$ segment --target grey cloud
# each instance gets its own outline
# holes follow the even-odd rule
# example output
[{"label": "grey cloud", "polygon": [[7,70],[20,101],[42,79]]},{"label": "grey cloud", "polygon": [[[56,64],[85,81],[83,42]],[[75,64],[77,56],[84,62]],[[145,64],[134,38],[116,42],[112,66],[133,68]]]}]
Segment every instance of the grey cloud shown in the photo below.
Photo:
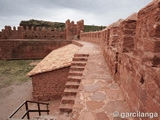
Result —
[{"label": "grey cloud", "polygon": [[11,23],[15,23],[17,25],[21,20],[30,19],[36,19],[49,20],[56,21],[58,20],[65,21],[67,17],[67,19],[84,19],[86,24],[93,24],[92,22],[97,22],[94,24],[102,25],[107,25],[113,22],[118,19],[127,17],[128,16],[134,12],[136,12],[146,5],[153,0],[100,0],[50,0],[0,0],[0,18],[4,18],[0,20],[0,28],[9,22],[12,21]]}]

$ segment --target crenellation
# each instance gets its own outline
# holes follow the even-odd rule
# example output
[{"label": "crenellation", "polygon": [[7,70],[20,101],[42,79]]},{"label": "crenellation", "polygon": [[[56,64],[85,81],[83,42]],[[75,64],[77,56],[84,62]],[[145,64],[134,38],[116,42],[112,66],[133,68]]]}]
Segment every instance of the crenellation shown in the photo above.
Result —
[{"label": "crenellation", "polygon": [[74,39],[76,35],[76,39],[77,37],[79,40],[80,36],[80,31],[83,30],[84,30],[84,21],[82,20],[77,22],[77,24],[74,24],[74,21],[72,21],[70,22],[69,18],[66,22],[66,37],[67,41],[69,39]]},{"label": "crenellation", "polygon": [[16,31],[16,27],[14,25],[13,30]]},{"label": "crenellation", "polygon": [[[0,33],[0,39],[37,39],[38,42],[33,41],[35,40],[22,42],[23,41],[9,40],[1,41],[0,48],[0,59],[17,59],[42,58],[51,52],[52,50],[70,43],[69,40],[78,39],[85,41],[93,42],[99,45],[102,51],[103,55],[115,82],[119,84],[123,93],[125,100],[129,107],[131,111],[150,112],[154,113],[155,112],[160,114],[160,13],[160,0],[154,0],[149,4],[137,12],[139,13],[134,13],[125,19],[124,20],[120,19],[108,26],[104,29],[99,31],[84,32],[84,20],[77,21],[76,24],[68,19],[65,24],[66,27],[63,31],[61,28],[52,30],[50,29],[36,27],[35,31],[33,26],[30,30],[27,26],[25,30],[22,26],[19,26],[17,30],[14,26],[13,31],[10,26],[6,26]],[[54,87],[41,89],[39,91],[35,86],[33,89],[33,95],[35,100],[41,100],[42,96],[46,96],[44,100],[54,100],[49,96],[53,96],[59,98],[63,95],[66,79],[58,76],[56,76],[57,73],[68,75],[69,67],[63,72],[58,70],[54,73],[53,71],[48,72],[50,77],[47,77],[48,81],[52,81],[51,83]],[[45,73],[37,77],[33,77],[33,85],[42,87],[45,82],[38,82],[38,80],[44,77],[49,76]],[[52,80],[53,74],[57,77],[57,82]],[[58,89],[55,87],[58,83],[60,85]],[[58,41],[50,40],[47,39],[55,39]],[[51,90],[55,92],[45,92]]]},{"label": "crenellation", "polygon": [[54,29],[55,33],[57,30],[55,27]]},{"label": "crenellation", "polygon": [[84,21],[82,20],[77,22],[77,24],[74,24],[74,21],[70,22],[69,18],[66,22],[66,28],[64,29],[59,28],[59,29],[54,28],[54,30],[51,30],[51,28],[46,29],[45,27],[39,28],[40,27],[34,28],[32,25],[31,29],[29,29],[28,25],[25,29],[21,26],[18,27],[16,31],[15,27],[14,26],[13,31],[10,26],[5,26],[5,28],[6,29],[2,30],[0,39],[57,39],[72,40],[76,35],[79,40],[80,32],[82,30],[84,30]]},{"label": "crenellation", "polygon": [[46,28],[44,27],[42,27],[42,31],[46,31]]},{"label": "crenellation", "polygon": [[38,27],[36,27],[36,31],[40,31],[40,28]]},{"label": "crenellation", "polygon": [[[15,27],[14,26],[12,31],[11,26],[5,26],[5,27],[0,33],[0,51],[1,49],[0,59],[27,59],[38,58],[42,58],[45,56],[54,49],[58,48],[67,44],[69,44],[74,37],[75,35],[78,39],[77,35],[78,37],[76,26],[78,25],[72,23],[72,27],[74,28],[71,28],[71,25],[70,20],[67,20],[66,23],[66,28],[62,30],[62,29],[57,30],[55,27],[54,30],[51,30],[51,28],[45,29],[47,28],[40,28],[38,27],[34,29],[34,27],[33,26],[30,30],[28,26],[24,29],[23,26],[18,26],[17,31]],[[84,28],[80,28],[82,29],[77,29],[80,31],[84,29]],[[82,27],[84,27],[85,26],[81,24]],[[25,53],[27,55],[24,55],[24,51]],[[45,46],[50,45],[47,47]]]},{"label": "crenellation", "polygon": [[24,30],[23,26],[18,26],[18,31],[21,32]]},{"label": "crenellation", "polygon": [[34,31],[34,27],[32,25],[31,30],[32,31]]},{"label": "crenellation", "polygon": [[110,25],[103,30],[98,32],[81,32],[80,37],[81,40],[95,42],[100,44],[104,57],[110,69],[110,71],[113,76],[115,81],[119,83],[123,91],[125,98],[130,110],[134,111],[151,112],[155,112],[159,113],[160,107],[160,101],[159,97],[160,89],[160,73],[159,69],[160,65],[160,7],[159,9],[160,4],[160,0],[154,0],[149,4],[145,7],[141,9],[138,13],[134,13],[125,19],[124,20],[120,20]]},{"label": "crenellation", "polygon": [[28,31],[29,29],[29,27],[27,25],[25,30]]},{"label": "crenellation", "polygon": [[51,28],[48,28],[47,31],[50,32],[51,32]]}]

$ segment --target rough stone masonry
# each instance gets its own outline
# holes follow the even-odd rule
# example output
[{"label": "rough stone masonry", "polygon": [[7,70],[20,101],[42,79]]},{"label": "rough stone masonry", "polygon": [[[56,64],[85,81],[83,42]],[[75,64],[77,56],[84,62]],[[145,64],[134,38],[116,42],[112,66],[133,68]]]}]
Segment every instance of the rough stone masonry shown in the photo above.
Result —
[{"label": "rough stone masonry", "polygon": [[101,47],[103,54],[113,76],[115,81],[119,83],[123,91],[123,93],[131,111],[151,112],[155,112],[160,113],[160,0],[154,0],[149,4],[138,12],[133,14],[124,20],[120,20],[112,24],[105,29],[101,31],[93,32],[81,32],[81,40],[97,42]]}]

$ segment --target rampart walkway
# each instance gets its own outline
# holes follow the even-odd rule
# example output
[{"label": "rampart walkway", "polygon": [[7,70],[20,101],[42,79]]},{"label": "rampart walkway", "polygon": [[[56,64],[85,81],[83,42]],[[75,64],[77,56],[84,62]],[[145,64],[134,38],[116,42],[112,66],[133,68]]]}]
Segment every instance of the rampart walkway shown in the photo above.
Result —
[{"label": "rampart walkway", "polygon": [[78,94],[77,95],[74,106],[73,107],[73,112],[71,118],[73,120],[112,120],[114,111],[118,111],[119,113],[128,111],[128,108],[123,97],[121,90],[118,84],[114,82],[112,77],[109,71],[109,69],[104,59],[100,48],[99,45],[92,43],[79,41],[79,43],[83,44],[83,46],[79,52],[78,53],[78,54],[82,53],[89,54],[89,58],[85,69],[83,74],[83,78],[80,85]]}]

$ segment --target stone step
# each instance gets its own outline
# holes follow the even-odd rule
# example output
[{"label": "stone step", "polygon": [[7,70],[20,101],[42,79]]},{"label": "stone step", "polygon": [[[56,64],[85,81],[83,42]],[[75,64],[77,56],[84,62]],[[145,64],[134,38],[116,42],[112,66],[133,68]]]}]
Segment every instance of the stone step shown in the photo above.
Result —
[{"label": "stone step", "polygon": [[61,104],[59,108],[60,110],[60,112],[65,112],[69,113],[72,112],[73,104]]},{"label": "stone step", "polygon": [[86,65],[86,61],[72,61],[71,66],[85,66]]},{"label": "stone step", "polygon": [[67,95],[65,96],[70,95],[76,95],[78,90],[79,89],[73,88],[65,88],[64,93],[64,95]]},{"label": "stone step", "polygon": [[62,97],[61,103],[64,104],[74,104],[74,103],[76,96],[74,95],[67,95],[69,96],[65,95]]},{"label": "stone step", "polygon": [[89,57],[89,54],[74,54],[74,57]]},{"label": "stone step", "polygon": [[70,70],[69,73],[70,76],[82,76],[83,75],[83,71],[74,71]]},{"label": "stone step", "polygon": [[75,82],[71,81],[67,81],[66,85],[64,86],[67,88],[77,88],[77,90],[80,84],[80,82],[76,82],[75,80]]},{"label": "stone step", "polygon": [[76,61],[87,61],[88,59],[88,57],[75,57],[71,60]]},{"label": "stone step", "polygon": [[81,82],[81,78],[83,77],[80,76],[68,76],[68,81],[77,82]]},{"label": "stone step", "polygon": [[72,40],[72,43],[80,47],[84,46],[80,43],[74,40]]},{"label": "stone step", "polygon": [[[57,120],[58,116],[46,115],[41,115],[43,116],[37,116],[30,119],[32,120]],[[14,119],[17,120],[21,120],[19,119]],[[22,120],[24,120],[23,118]]]},{"label": "stone step", "polygon": [[71,65],[70,70],[81,71],[82,71],[86,68],[83,66],[72,66]]}]

